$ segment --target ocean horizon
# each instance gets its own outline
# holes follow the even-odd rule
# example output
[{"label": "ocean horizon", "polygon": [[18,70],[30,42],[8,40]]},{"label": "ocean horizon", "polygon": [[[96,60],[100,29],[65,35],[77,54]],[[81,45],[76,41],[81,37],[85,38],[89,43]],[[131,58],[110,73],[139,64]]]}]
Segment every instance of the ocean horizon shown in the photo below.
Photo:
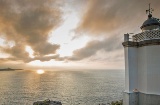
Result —
[{"label": "ocean horizon", "polygon": [[102,103],[106,104],[112,101],[119,100],[123,99],[124,83],[124,70],[59,70],[61,71],[55,70],[51,71],[53,70],[46,71],[42,74],[37,74],[35,70],[22,70],[18,71],[1,71],[0,74],[1,79],[0,88],[0,105],[31,105],[36,101],[48,99],[55,101],[61,101],[63,105],[97,105]]}]

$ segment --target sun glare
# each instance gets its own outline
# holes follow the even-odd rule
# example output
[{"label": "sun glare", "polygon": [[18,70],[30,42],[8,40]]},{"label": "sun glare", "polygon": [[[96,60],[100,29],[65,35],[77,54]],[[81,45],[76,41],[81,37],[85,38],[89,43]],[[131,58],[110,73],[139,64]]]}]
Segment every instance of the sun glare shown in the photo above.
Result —
[{"label": "sun glare", "polygon": [[44,70],[40,69],[36,71],[38,75],[39,74],[43,74],[44,72]]}]

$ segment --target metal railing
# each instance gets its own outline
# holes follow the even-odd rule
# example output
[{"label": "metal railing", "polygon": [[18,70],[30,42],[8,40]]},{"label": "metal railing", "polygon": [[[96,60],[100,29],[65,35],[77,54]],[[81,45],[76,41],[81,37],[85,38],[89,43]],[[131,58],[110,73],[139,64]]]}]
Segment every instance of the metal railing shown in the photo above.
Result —
[{"label": "metal railing", "polygon": [[149,30],[151,31],[146,31],[132,36],[132,40],[135,42],[140,42],[141,41],[155,39],[160,39],[160,30]]}]

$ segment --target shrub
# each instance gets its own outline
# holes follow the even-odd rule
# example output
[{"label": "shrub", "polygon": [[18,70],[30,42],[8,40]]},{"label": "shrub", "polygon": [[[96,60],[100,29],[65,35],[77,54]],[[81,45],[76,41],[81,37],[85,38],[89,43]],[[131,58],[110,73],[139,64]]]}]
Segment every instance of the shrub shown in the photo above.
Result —
[{"label": "shrub", "polygon": [[110,103],[107,104],[109,105],[123,105],[123,100],[119,100],[121,101],[113,101]]}]

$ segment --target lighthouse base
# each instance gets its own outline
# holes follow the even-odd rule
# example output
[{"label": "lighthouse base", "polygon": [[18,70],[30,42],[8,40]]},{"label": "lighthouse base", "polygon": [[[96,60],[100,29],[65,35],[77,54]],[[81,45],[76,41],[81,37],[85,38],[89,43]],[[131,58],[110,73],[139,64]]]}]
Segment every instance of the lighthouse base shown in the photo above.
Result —
[{"label": "lighthouse base", "polygon": [[160,105],[160,95],[149,94],[139,93],[141,92],[132,93],[128,93],[124,92],[123,97],[123,105]]}]

